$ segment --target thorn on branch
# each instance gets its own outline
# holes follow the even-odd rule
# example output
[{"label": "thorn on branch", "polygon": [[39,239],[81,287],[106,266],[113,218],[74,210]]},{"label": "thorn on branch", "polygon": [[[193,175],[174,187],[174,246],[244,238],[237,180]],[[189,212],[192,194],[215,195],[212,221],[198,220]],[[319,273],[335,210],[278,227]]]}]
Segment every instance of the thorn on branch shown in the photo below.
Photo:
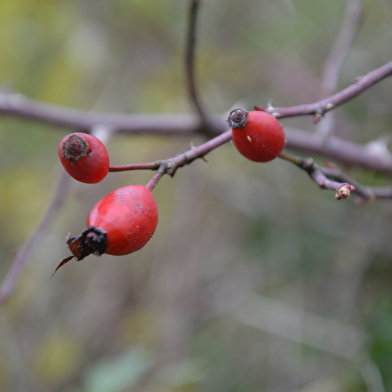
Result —
[{"label": "thorn on branch", "polygon": [[[199,159],[201,159],[206,163],[208,163],[208,161],[204,155],[199,157],[201,158]],[[193,141],[191,141],[190,144],[191,150],[194,150],[196,148],[193,143]]]}]

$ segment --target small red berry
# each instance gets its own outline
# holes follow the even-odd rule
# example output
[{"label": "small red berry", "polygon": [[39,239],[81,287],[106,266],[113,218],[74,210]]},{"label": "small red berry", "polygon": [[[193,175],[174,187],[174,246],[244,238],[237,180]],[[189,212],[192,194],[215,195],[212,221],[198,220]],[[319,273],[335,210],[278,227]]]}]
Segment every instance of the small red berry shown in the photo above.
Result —
[{"label": "small red berry", "polygon": [[61,262],[54,272],[74,257],[78,262],[92,253],[99,256],[104,253],[112,255],[126,255],[134,252],[145,246],[155,232],[158,222],[158,208],[154,197],[149,189],[141,185],[129,185],[115,190],[110,193],[97,202],[90,212],[86,224],[87,228],[83,230],[82,235],[67,238],[67,244],[72,254]]},{"label": "small red berry", "polygon": [[68,173],[75,179],[81,182],[88,183],[97,183],[103,180],[106,176],[109,170],[109,157],[108,152],[104,144],[98,139],[91,135],[83,133],[74,133],[64,137],[60,142],[58,146],[58,155],[63,166]]},{"label": "small red berry", "polygon": [[267,162],[276,158],[282,151],[286,143],[286,139],[283,127],[275,117],[264,111],[257,110],[248,112],[242,109],[235,109],[230,112],[228,119],[229,126],[232,130],[232,135],[233,143],[241,154],[252,161],[261,162]]}]

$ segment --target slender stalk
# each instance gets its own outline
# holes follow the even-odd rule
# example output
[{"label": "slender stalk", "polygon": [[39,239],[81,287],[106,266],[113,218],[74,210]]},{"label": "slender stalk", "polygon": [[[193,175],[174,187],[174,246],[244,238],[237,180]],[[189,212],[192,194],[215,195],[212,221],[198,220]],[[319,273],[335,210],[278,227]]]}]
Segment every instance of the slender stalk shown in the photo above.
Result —
[{"label": "slender stalk", "polygon": [[44,213],[40,222],[37,226],[35,230],[31,235],[21,246],[18,250],[14,258],[7,274],[0,287],[0,304],[4,304],[12,294],[16,286],[18,280],[27,260],[31,253],[39,244],[45,236],[64,201],[66,197],[71,177],[63,169],[57,182],[54,186],[52,192],[52,197]]},{"label": "slender stalk", "polygon": [[201,104],[198,92],[196,87],[195,76],[195,60],[196,38],[197,17],[200,4],[200,0],[190,0],[189,16],[188,23],[188,29],[186,42],[185,59],[185,64],[186,78],[189,98],[192,105],[195,110],[198,114],[202,124],[206,124],[207,120],[204,109]]},{"label": "slender stalk", "polygon": [[355,83],[343,90],[327,98],[317,102],[284,108],[285,107],[274,107],[270,106],[265,110],[277,117],[277,118],[281,118],[308,115],[316,115],[316,120],[318,119],[327,112],[352,99],[382,80],[392,75],[392,61],[370,72],[366,75],[356,79]]},{"label": "slender stalk", "polygon": [[156,161],[156,162],[147,163],[133,164],[122,165],[114,166],[110,166],[109,168],[109,172],[119,172],[137,170],[153,170],[158,169],[160,165],[160,161]]},{"label": "slender stalk", "polygon": [[[339,78],[344,63],[351,48],[358,31],[362,17],[361,0],[346,0],[346,10],[341,29],[326,61],[325,60],[323,75],[321,85],[321,97],[329,96],[337,90]],[[325,138],[329,137],[333,133],[335,126],[335,122],[336,112],[332,111],[323,121],[318,122],[315,128],[315,132]]]},{"label": "slender stalk", "polygon": [[162,177],[166,174],[168,165],[167,162],[162,161],[158,169],[154,175],[146,185],[147,188],[151,191],[152,191]]}]

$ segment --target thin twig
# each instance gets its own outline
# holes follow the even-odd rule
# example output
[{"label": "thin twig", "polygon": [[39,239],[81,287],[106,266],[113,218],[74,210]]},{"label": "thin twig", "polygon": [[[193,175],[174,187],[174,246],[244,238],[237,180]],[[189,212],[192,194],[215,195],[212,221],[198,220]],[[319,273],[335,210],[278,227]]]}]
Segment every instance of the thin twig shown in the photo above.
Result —
[{"label": "thin twig", "polygon": [[338,182],[330,179],[323,170],[323,168],[318,165],[314,162],[312,158],[306,158],[296,157],[286,153],[281,153],[279,157],[294,164],[298,167],[306,172],[309,176],[319,187],[323,189],[327,189],[335,191],[335,198],[338,200],[342,200],[348,198],[353,191],[354,191],[356,187],[346,181],[342,182]]},{"label": "thin twig", "polygon": [[194,68],[195,64],[194,56],[195,58],[196,38],[196,33],[197,17],[200,4],[200,0],[190,0],[189,16],[188,23],[188,29],[186,42],[185,59],[185,66],[186,76],[189,98],[193,107],[198,114],[200,118],[202,125],[207,124],[207,118],[204,110],[201,104],[198,93],[196,87],[195,76],[195,72]]},{"label": "thin twig", "polygon": [[[325,63],[321,85],[321,97],[329,96],[337,90],[339,77],[345,60],[357,34],[360,24],[362,15],[361,0],[346,0],[346,10],[345,15],[340,32]],[[317,124],[315,131],[324,138],[326,138],[332,134],[334,128],[335,118],[335,112],[331,112],[325,119]]]},{"label": "thin twig", "polygon": [[158,169],[146,186],[151,190],[155,187],[161,178],[166,174],[168,174],[173,177],[178,168],[182,167],[191,163],[197,159],[203,159],[206,163],[205,155],[221,145],[231,140],[231,130],[229,130],[224,133],[196,147],[192,145],[190,150],[171,158],[154,162],[142,164],[118,166],[112,167],[113,171],[137,170],[137,167],[141,169]]},{"label": "thin twig", "polygon": [[[329,97],[317,102],[289,107],[275,107],[269,106],[266,110],[277,118],[282,118],[306,115],[315,115],[315,122],[319,121],[322,116],[327,112],[352,99],[382,80],[392,75],[392,62],[390,62],[370,72],[366,75],[356,79],[355,83],[343,90]],[[260,108],[256,104],[255,109]]]},{"label": "thin twig", "polygon": [[[17,93],[0,92],[0,115],[10,116],[50,124],[55,124],[60,126],[87,132],[99,125],[106,127],[116,133],[139,134],[186,135],[200,131],[200,125],[198,120],[191,116],[174,114],[166,115],[150,114],[146,115],[140,114],[134,115],[100,113],[63,107],[34,100]],[[368,89],[375,84],[392,75],[392,61],[382,66],[357,79],[354,84],[328,98],[314,103],[282,108],[278,107],[268,107],[266,110],[279,118],[317,114],[321,115],[350,100]],[[226,126],[220,114],[208,120],[212,132],[217,133],[223,132]]]},{"label": "thin twig", "polygon": [[168,170],[169,162],[162,161],[158,169],[154,175],[146,185],[146,189],[147,188],[151,191],[152,191],[162,177],[166,174]]},{"label": "thin twig", "polygon": [[[192,133],[200,132],[200,123],[199,119],[187,114],[126,114],[104,113],[71,108],[47,103],[32,99],[18,93],[0,92],[0,115],[14,117],[63,127],[77,130],[89,133],[96,127],[102,127],[110,130],[114,133],[139,134],[166,135],[187,136]],[[222,132],[227,128],[222,120],[222,116],[218,115],[208,120],[211,132],[218,133]]]},{"label": "thin twig", "polygon": [[158,169],[161,164],[160,160],[155,162],[148,163],[132,164],[123,165],[111,166],[109,168],[109,172],[119,172],[137,170],[154,170]]},{"label": "thin twig", "polygon": [[62,172],[59,176],[57,181],[52,190],[52,196],[47,208],[42,217],[41,221],[37,226],[35,230],[32,234],[22,245],[18,250],[13,260],[9,270],[0,288],[0,304],[4,304],[12,294],[15,288],[20,275],[27,260],[27,259],[33,251],[39,244],[45,236],[65,199],[71,178],[63,169]]},{"label": "thin twig", "polygon": [[225,143],[231,140],[232,136],[232,131],[228,130],[220,135],[198,146],[192,146],[192,148],[186,152],[170,159],[174,163],[176,168],[181,167],[194,161],[195,159],[202,158],[208,153]]},{"label": "thin twig", "polygon": [[324,66],[323,76],[321,86],[321,97],[329,96],[337,90],[338,82],[342,67],[357,34],[362,17],[361,0],[346,0],[346,10],[341,29]]},{"label": "thin twig", "polygon": [[361,197],[365,201],[373,201],[376,199],[388,199],[392,198],[392,186],[376,186],[372,187],[363,185],[357,181],[353,179],[345,173],[338,169],[333,167],[323,167],[322,169],[325,175],[331,178],[333,178],[341,181],[348,182],[353,185],[356,189],[356,194]]},{"label": "thin twig", "polygon": [[324,174],[328,177],[338,181],[345,182],[352,184],[355,188],[356,194],[366,201],[374,201],[377,197],[376,192],[377,194],[378,187],[374,188],[363,185],[346,174],[337,168],[329,166],[323,167],[320,168]]},{"label": "thin twig", "polygon": [[373,201],[377,199],[387,199],[392,198],[392,186],[381,186],[371,187],[363,185],[346,174],[337,168],[330,165],[324,167],[320,166],[314,162],[313,158],[304,158],[285,153],[280,153],[280,158],[292,163],[309,174],[310,178],[321,188],[326,189],[336,190],[340,187],[346,184],[352,186],[351,192],[355,189],[356,195],[363,201]]},{"label": "thin twig", "polygon": [[285,127],[287,142],[286,147],[311,154],[315,154],[349,165],[354,165],[359,167],[388,175],[392,175],[392,155],[387,153],[383,154],[379,154],[367,145],[356,143],[339,138],[335,136],[331,136],[327,140],[323,140],[317,135],[295,128],[289,127]]}]

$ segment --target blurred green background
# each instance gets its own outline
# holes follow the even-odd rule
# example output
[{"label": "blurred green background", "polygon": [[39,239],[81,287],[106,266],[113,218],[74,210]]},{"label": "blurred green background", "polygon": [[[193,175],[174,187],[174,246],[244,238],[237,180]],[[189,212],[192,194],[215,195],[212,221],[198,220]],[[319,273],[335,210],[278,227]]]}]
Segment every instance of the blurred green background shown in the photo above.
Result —
[{"label": "blurred green background", "polygon": [[[161,181],[154,191],[160,210],[160,222],[155,236],[142,251],[125,257],[91,256],[79,263],[70,263],[49,279],[58,262],[68,255],[64,238],[68,232],[79,233],[93,204],[114,188],[132,183],[147,184],[152,172],[112,173],[99,185],[86,185],[70,181],[62,208],[44,239],[30,256],[14,295],[0,310],[0,391],[124,392],[129,391],[174,392],[208,391],[215,392],[322,392],[383,391],[392,389],[392,281],[391,201],[385,201],[355,206],[355,197],[343,202],[335,201],[333,192],[319,190],[302,172],[282,160],[264,164],[249,163],[229,143],[209,154],[207,164],[200,160]],[[119,113],[191,113],[185,83],[183,63],[188,0],[1,0],[0,5],[0,76],[2,83],[32,98],[83,109]],[[295,105],[319,100],[322,68],[340,28],[345,8],[345,1],[267,0],[204,0],[200,11],[197,57],[197,80],[203,101],[211,113],[224,113],[233,106],[267,105],[270,99],[275,106]],[[0,117],[0,277],[5,277],[14,253],[35,229],[49,200],[52,187],[62,172],[56,150],[59,139],[71,130]],[[386,0],[365,0],[363,25],[343,67],[340,88],[350,85],[356,77],[392,60],[392,4]],[[391,133],[392,80],[386,80],[336,111],[336,134],[363,144]],[[146,162],[173,156],[205,140],[198,136],[180,138],[124,135],[111,138],[107,145],[113,164]],[[345,171],[366,184],[388,184],[388,178],[346,166]],[[286,119],[283,124],[313,131],[312,118]]]}]

